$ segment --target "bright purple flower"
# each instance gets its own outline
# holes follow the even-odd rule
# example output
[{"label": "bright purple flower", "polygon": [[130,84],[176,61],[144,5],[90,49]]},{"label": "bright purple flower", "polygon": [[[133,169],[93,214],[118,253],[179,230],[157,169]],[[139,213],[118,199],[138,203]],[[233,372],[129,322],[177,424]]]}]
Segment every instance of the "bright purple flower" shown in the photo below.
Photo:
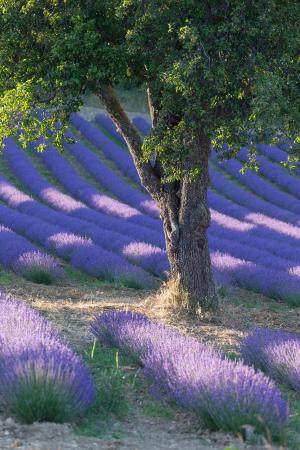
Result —
[{"label": "bright purple flower", "polygon": [[54,259],[53,257],[42,252],[35,246],[25,238],[15,233],[10,229],[1,225],[1,219],[0,222],[0,263],[6,268],[14,271],[25,277],[35,281],[30,275],[38,270],[46,275],[50,281],[54,281],[59,277],[63,275],[63,270]]},{"label": "bright purple flower", "polygon": [[[38,398],[32,399],[32,395],[47,395],[47,390],[51,388],[52,397],[48,399],[60,404],[61,411],[56,411],[56,417],[68,420],[83,414],[94,404],[96,395],[93,380],[88,370],[83,364],[81,359],[69,348],[41,315],[21,302],[10,298],[0,293],[0,394],[1,402],[13,413],[18,414],[18,402],[22,399],[27,404],[29,410],[32,402],[33,413],[33,420],[48,420],[52,417],[43,416],[44,411],[38,407],[39,403]],[[45,398],[41,398],[39,402],[43,404]],[[30,421],[25,417],[21,417],[24,421]],[[37,387],[44,386],[44,390]]]},{"label": "bright purple flower", "polygon": [[288,417],[288,407],[274,383],[260,372],[256,372],[253,368],[246,366],[241,362],[235,362],[227,359],[218,351],[190,337],[185,336],[163,325],[152,322],[145,315],[124,311],[110,311],[98,316],[91,325],[92,332],[99,340],[103,344],[117,347],[134,357],[144,368],[144,374],[151,384],[154,392],[165,395],[174,400],[180,405],[198,414],[206,425],[212,428],[220,428],[226,430],[239,431],[243,425],[253,425],[258,432],[270,433],[275,437],[279,435],[286,424]]},{"label": "bright purple flower", "polygon": [[252,365],[260,369],[266,373],[272,378],[280,383],[286,384],[296,391],[300,391],[300,336],[289,332],[278,330],[277,331],[265,328],[256,328],[249,333],[244,340],[241,347],[242,357],[247,364]]},{"label": "bright purple flower", "polygon": [[16,262],[13,267],[16,272],[20,274],[25,278],[31,278],[36,274],[44,275],[49,278],[49,282],[53,282],[57,279],[62,277],[64,273],[62,268],[58,265],[52,257],[43,253],[39,251],[35,251],[33,252],[28,252],[24,253],[20,256]]}]

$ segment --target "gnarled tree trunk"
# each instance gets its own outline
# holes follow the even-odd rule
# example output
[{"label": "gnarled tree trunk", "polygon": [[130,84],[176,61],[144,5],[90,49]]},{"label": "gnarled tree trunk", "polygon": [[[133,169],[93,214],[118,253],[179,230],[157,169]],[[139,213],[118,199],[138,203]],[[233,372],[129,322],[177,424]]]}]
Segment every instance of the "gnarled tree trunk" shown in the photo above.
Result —
[{"label": "gnarled tree trunk", "polygon": [[164,194],[159,202],[165,232],[167,252],[171,267],[171,275],[179,284],[183,291],[187,294],[188,308],[195,310],[199,308],[206,310],[213,310],[217,308],[218,304],[212,272],[207,236],[207,230],[210,224],[210,214],[207,202],[207,191],[209,182],[208,171],[208,161],[210,150],[210,141],[204,137],[199,129],[198,138],[193,148],[189,149],[189,160],[186,165],[194,167],[196,165],[200,167],[200,175],[192,182],[186,175],[177,186],[172,184],[163,188]]},{"label": "gnarled tree trunk", "polygon": [[194,180],[190,180],[188,175],[184,175],[180,182],[162,183],[159,162],[153,167],[148,163],[142,162],[142,140],[119,103],[111,86],[98,86],[98,94],[115,124],[127,143],[143,185],[159,205],[166,239],[166,247],[171,269],[171,278],[176,281],[185,298],[187,308],[191,310],[215,310],[218,306],[218,302],[212,275],[210,258],[207,237],[207,232],[210,222],[210,215],[207,203],[207,192],[209,180],[208,173],[208,162],[210,150],[210,142],[199,128],[196,141],[187,152],[189,156],[185,166],[187,170],[196,166],[200,168],[200,174]]}]

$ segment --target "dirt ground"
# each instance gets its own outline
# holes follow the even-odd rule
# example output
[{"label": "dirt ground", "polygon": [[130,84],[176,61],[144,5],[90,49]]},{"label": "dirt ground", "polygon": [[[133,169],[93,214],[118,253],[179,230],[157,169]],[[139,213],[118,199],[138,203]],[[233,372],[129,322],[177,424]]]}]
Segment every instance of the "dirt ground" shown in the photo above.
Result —
[{"label": "dirt ground", "polygon": [[[246,330],[255,325],[260,325],[300,332],[299,316],[300,308],[291,309],[258,295],[234,288],[221,302],[221,311],[220,318],[213,318],[209,321],[202,319],[192,320],[186,316],[173,316],[158,308],[149,309],[149,303],[144,303],[150,294],[127,289],[98,288],[94,289],[73,284],[57,286],[43,286],[20,280],[13,284],[1,289],[41,311],[66,339],[75,350],[87,349],[92,340],[89,330],[89,322],[97,314],[106,309],[113,308],[129,308],[148,313],[154,319],[166,322],[183,332],[191,334],[202,340],[206,341],[227,351],[237,351],[238,345]],[[93,437],[86,437],[75,434],[71,426],[66,424],[36,423],[32,425],[19,424],[4,414],[0,415],[0,450],[19,448],[29,450],[67,450],[71,449],[144,450],[197,450],[212,449],[221,450],[229,448],[233,450],[251,448],[271,448],[266,445],[252,446],[243,442],[239,439],[223,433],[211,433],[197,428],[189,422],[189,417],[179,412],[174,420],[151,417],[129,415],[122,424],[124,431],[121,438],[98,439]]]}]

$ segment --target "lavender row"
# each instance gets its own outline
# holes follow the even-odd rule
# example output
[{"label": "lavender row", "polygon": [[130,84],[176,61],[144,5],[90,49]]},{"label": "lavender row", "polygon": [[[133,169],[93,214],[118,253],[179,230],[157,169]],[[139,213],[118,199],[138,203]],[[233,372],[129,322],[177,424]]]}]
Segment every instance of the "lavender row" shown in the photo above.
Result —
[{"label": "lavender row", "polygon": [[69,421],[78,416],[82,416],[95,402],[96,396],[93,380],[90,373],[81,360],[61,339],[56,332],[42,316],[22,302],[9,298],[0,292],[0,401],[3,407],[23,421],[29,423],[42,420],[60,422]]},{"label": "lavender row", "polygon": [[272,298],[286,302],[291,305],[299,306],[300,301],[299,278],[282,271],[270,269],[241,258],[234,257],[229,254],[223,253],[219,251],[215,251],[211,253],[211,258],[214,275],[217,281],[224,285],[236,285],[242,288],[256,292]]},{"label": "lavender row", "polygon": [[86,138],[94,145],[102,150],[106,157],[112,160],[121,171],[133,181],[139,185],[140,185],[140,179],[135,167],[132,159],[129,153],[127,153],[124,149],[113,142],[100,130],[94,125],[90,123],[77,113],[73,113],[71,119],[73,124],[82,134]]},{"label": "lavender row", "polygon": [[115,232],[100,228],[92,224],[56,211],[36,201],[16,188],[3,177],[0,177],[0,199],[5,202],[11,207],[26,214],[29,214],[48,223],[60,226],[63,229],[84,237],[90,238],[92,242],[107,250],[119,253],[133,263],[141,266],[146,270],[158,276],[163,277],[165,276],[169,268],[167,259],[164,250],[142,241],[138,241]]},{"label": "lavender row", "polygon": [[[123,137],[118,131],[114,123],[110,117],[104,114],[98,114],[95,118],[96,123],[101,127],[107,131],[107,132],[121,143],[126,146],[126,142]],[[139,132],[145,136],[149,134],[151,129],[151,125],[149,121],[140,116],[135,116],[132,118],[132,122]]]},{"label": "lavender row", "polygon": [[96,115],[95,120],[98,125],[105,130],[112,136],[120,143],[126,146],[126,143],[123,137],[118,131],[114,123],[110,118],[110,117],[104,114],[100,114]]},{"label": "lavender row", "polygon": [[80,200],[92,208],[105,214],[115,216],[119,218],[147,228],[161,230],[161,223],[153,218],[143,214],[138,210],[102,193],[85,181],[62,155],[58,153],[56,149],[50,146],[44,152],[39,155],[41,159],[54,176],[67,190],[71,195]]},{"label": "lavender row", "polygon": [[[66,232],[65,229],[56,225],[51,225],[44,221],[26,214],[18,212],[5,206],[0,205],[0,222],[14,231],[37,243],[62,258],[70,262],[72,266],[80,270],[93,276],[108,280],[121,282],[138,287],[143,287],[151,284],[151,281],[147,274],[141,269],[132,265],[124,258],[119,255],[106,251],[102,248],[93,244],[92,240],[78,235]],[[1,249],[1,255],[3,250]]]},{"label": "lavender row", "polygon": [[133,116],[132,122],[139,131],[145,136],[146,136],[150,133],[151,129],[151,125],[149,121],[140,116],[135,116],[134,118]]},{"label": "lavender row", "polygon": [[[66,144],[66,148],[71,152],[85,169],[102,185],[114,194],[119,199],[135,208],[136,208],[153,217],[159,218],[159,209],[155,202],[147,195],[143,193],[138,189],[131,186],[122,179],[112,170],[103,163],[96,155],[93,151],[89,150],[86,146],[79,142],[75,144]],[[75,137],[70,132],[69,137]]]},{"label": "lavender row", "polygon": [[272,204],[276,205],[283,209],[291,212],[297,216],[300,212],[300,208],[299,201],[293,196],[287,193],[283,192],[271,183],[261,178],[252,172],[248,171],[244,174],[240,172],[242,165],[238,160],[227,160],[229,161],[219,162],[219,166],[241,183],[251,189],[256,194]]},{"label": "lavender row", "polygon": [[163,235],[155,230],[151,231],[145,227],[141,227],[127,221],[95,211],[89,208],[83,203],[75,200],[71,197],[61,192],[47,181],[33,166],[23,151],[12,141],[8,138],[4,152],[4,156],[8,162],[12,171],[21,182],[35,195],[54,208],[60,210],[69,215],[88,222],[98,226],[102,229],[111,230],[140,241],[145,241],[160,247],[164,247],[164,239]]},{"label": "lavender row", "polygon": [[217,236],[225,239],[229,239],[251,247],[264,249],[266,251],[280,257],[294,261],[300,262],[299,243],[295,239],[286,237],[273,231],[266,227],[258,225],[254,223],[240,221],[217,211],[211,209],[211,216],[212,220],[209,230],[209,235]]},{"label": "lavender row", "polygon": [[245,424],[254,426],[257,432],[268,433],[275,437],[279,436],[286,424],[288,417],[288,407],[274,383],[264,375],[247,366],[240,362],[235,362],[227,359],[218,351],[190,337],[184,336],[166,326],[154,323],[145,316],[125,311],[111,311],[97,317],[92,324],[92,331],[101,344],[117,347],[134,357],[136,361],[143,366],[144,374],[156,395],[167,396],[183,407],[196,413],[209,428],[227,430],[239,432]]},{"label": "lavender row", "polygon": [[294,245],[298,246],[300,242],[300,227],[282,221],[265,215],[265,214],[258,213],[243,206],[237,204],[217,193],[209,190],[208,195],[209,205],[216,210],[230,217],[236,218],[246,223],[254,225],[257,229],[257,233],[262,233],[262,237],[265,236],[272,240],[277,240],[285,244]]},{"label": "lavender row", "polygon": [[287,160],[287,153],[283,150],[273,145],[259,144],[258,143],[257,148],[259,151],[270,159],[276,162],[286,162]]},{"label": "lavender row", "polygon": [[[216,227],[212,227],[209,234],[209,248],[213,251],[218,251],[229,254],[232,256],[256,263],[258,265],[268,268],[289,273],[294,276],[300,277],[300,264],[298,265],[295,261],[284,258],[281,256],[277,256],[267,251],[264,247],[260,247],[254,239],[252,247],[251,242],[241,243],[235,233],[221,233],[221,229],[217,232]],[[300,283],[299,285],[299,298],[300,296]]]},{"label": "lavender row", "polygon": [[[289,174],[287,170],[275,163],[270,162],[268,159],[260,155],[257,155],[257,160],[260,166],[259,172],[269,180],[298,198],[299,201],[300,197],[300,190],[299,181],[296,177]],[[239,159],[243,162],[247,160],[247,156],[248,150],[244,148],[239,151]]]},{"label": "lavender row", "polygon": [[220,170],[216,170],[211,164],[210,166],[209,172],[211,185],[214,189],[237,204],[243,206],[252,211],[258,212],[260,213],[284,222],[297,225],[300,223],[297,215],[293,213],[268,202],[261,198],[246,190],[238,183],[225,177]]},{"label": "lavender row", "polygon": [[34,281],[45,280],[48,284],[53,282],[63,276],[63,270],[53,258],[40,250],[25,238],[15,233],[10,229],[2,225],[0,219],[0,263],[6,268],[14,271],[25,278]]},{"label": "lavender row", "polygon": [[300,390],[300,336],[286,331],[277,331],[261,328],[253,329],[242,343],[241,350],[242,356],[247,364],[255,366],[266,373],[272,378],[278,382],[287,385],[291,388],[299,392]]}]

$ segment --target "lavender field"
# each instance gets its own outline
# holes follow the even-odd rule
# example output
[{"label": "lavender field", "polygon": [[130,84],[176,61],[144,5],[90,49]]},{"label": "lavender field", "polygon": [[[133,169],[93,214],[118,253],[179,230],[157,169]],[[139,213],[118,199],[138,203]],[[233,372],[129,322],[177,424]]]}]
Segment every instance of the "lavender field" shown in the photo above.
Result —
[{"label": "lavender field", "polygon": [[[141,185],[134,164],[123,140],[108,117],[100,114],[91,123],[78,114],[74,114],[69,135],[78,141],[74,144],[66,144],[63,154],[51,147],[41,154],[29,149],[24,153],[12,139],[7,139],[0,165],[0,238],[3,243],[0,248],[0,264],[6,269],[12,270],[27,278],[56,282],[63,275],[62,266],[72,267],[93,277],[135,288],[150,288],[168,276],[168,261],[166,256],[163,231],[157,206]],[[247,152],[242,148],[238,160],[219,162],[214,153],[211,158],[209,202],[212,220],[209,235],[212,263],[216,281],[221,285],[236,285],[294,305],[300,303],[300,202],[299,174],[292,175],[278,162],[286,157],[283,150],[259,145],[261,171],[257,174],[248,171],[244,176],[240,171]],[[149,132],[150,124],[141,117],[134,117],[133,121],[143,136]]]}]

